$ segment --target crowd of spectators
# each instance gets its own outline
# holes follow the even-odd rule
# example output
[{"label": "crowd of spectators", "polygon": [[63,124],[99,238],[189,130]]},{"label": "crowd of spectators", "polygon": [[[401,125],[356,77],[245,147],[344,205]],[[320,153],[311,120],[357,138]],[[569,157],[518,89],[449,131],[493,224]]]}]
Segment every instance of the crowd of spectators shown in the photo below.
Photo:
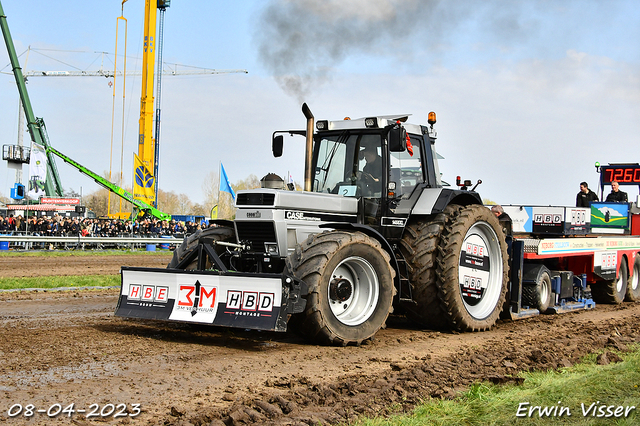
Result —
[{"label": "crowd of spectators", "polygon": [[30,217],[26,220],[20,215],[15,217],[11,215],[4,217],[0,216],[0,234],[48,236],[85,236],[106,237],[133,236],[150,237],[173,236],[181,238],[185,235],[191,234],[207,226],[205,222],[199,223],[174,221],[161,221],[155,218],[149,218],[141,220],[132,220],[77,218],[64,217],[57,215],[51,216]]}]

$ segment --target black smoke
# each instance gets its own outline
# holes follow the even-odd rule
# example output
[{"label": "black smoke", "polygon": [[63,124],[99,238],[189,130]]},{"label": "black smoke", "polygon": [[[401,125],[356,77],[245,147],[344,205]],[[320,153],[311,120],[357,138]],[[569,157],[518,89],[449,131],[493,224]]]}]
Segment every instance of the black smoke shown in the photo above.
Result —
[{"label": "black smoke", "polygon": [[383,55],[400,61],[399,52],[404,55],[404,60],[411,60],[411,45],[435,54],[446,36],[464,29],[464,24],[474,21],[480,26],[491,27],[490,31],[498,37],[517,39],[523,30],[521,10],[510,1],[448,0],[271,0],[264,9],[257,23],[256,36],[259,58],[286,92],[301,101],[316,87],[330,80],[335,67],[351,55],[358,54],[378,56]]}]

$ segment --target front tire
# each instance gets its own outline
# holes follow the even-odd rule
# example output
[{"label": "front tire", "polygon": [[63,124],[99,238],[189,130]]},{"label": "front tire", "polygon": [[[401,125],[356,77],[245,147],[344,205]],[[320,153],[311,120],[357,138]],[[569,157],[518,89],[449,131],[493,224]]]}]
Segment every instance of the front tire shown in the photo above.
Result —
[{"label": "front tire", "polygon": [[451,222],[445,225],[438,247],[438,257],[436,269],[437,282],[441,304],[449,322],[454,329],[462,331],[481,331],[490,329],[499,317],[505,301],[508,281],[508,258],[506,241],[498,220],[490,210],[480,205],[471,205],[462,210]]},{"label": "front tire", "polygon": [[345,346],[349,344],[360,344],[367,339],[371,339],[380,328],[384,327],[387,318],[392,309],[392,303],[395,292],[394,282],[395,272],[390,265],[390,256],[381,246],[378,241],[360,232],[353,233],[337,230],[333,230],[311,236],[304,242],[296,247],[296,251],[287,260],[287,269],[309,286],[305,311],[294,318],[304,336],[318,343]]},{"label": "front tire", "polygon": [[[166,268],[176,268],[179,263],[192,252],[196,250],[201,240],[205,238],[209,240],[231,242],[235,242],[235,233],[234,229],[226,226],[219,226],[203,229],[205,230],[199,230],[195,233],[186,237],[181,245],[174,251],[172,259]],[[197,266],[197,260],[187,265],[186,270],[195,270]],[[214,246],[214,249],[219,256],[225,249],[220,246]],[[211,266],[210,261],[207,261],[207,267]]]}]

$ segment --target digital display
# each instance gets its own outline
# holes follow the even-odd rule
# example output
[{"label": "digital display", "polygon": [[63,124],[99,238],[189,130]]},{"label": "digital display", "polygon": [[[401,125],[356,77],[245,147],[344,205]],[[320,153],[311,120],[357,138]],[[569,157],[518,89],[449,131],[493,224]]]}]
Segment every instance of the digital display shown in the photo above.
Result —
[{"label": "digital display", "polygon": [[640,165],[620,165],[616,166],[601,166],[601,182],[605,185],[609,184],[614,181],[616,181],[621,185],[640,185]]}]

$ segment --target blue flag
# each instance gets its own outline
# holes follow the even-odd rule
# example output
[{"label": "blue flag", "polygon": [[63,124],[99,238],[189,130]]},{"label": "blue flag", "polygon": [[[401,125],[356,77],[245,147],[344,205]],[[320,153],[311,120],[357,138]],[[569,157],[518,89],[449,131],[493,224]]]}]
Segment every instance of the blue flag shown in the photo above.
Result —
[{"label": "blue flag", "polygon": [[235,201],[235,193],[231,186],[230,182],[229,181],[225,170],[222,164],[221,165],[220,185],[219,190],[222,191],[227,192],[231,194],[234,201]]}]

